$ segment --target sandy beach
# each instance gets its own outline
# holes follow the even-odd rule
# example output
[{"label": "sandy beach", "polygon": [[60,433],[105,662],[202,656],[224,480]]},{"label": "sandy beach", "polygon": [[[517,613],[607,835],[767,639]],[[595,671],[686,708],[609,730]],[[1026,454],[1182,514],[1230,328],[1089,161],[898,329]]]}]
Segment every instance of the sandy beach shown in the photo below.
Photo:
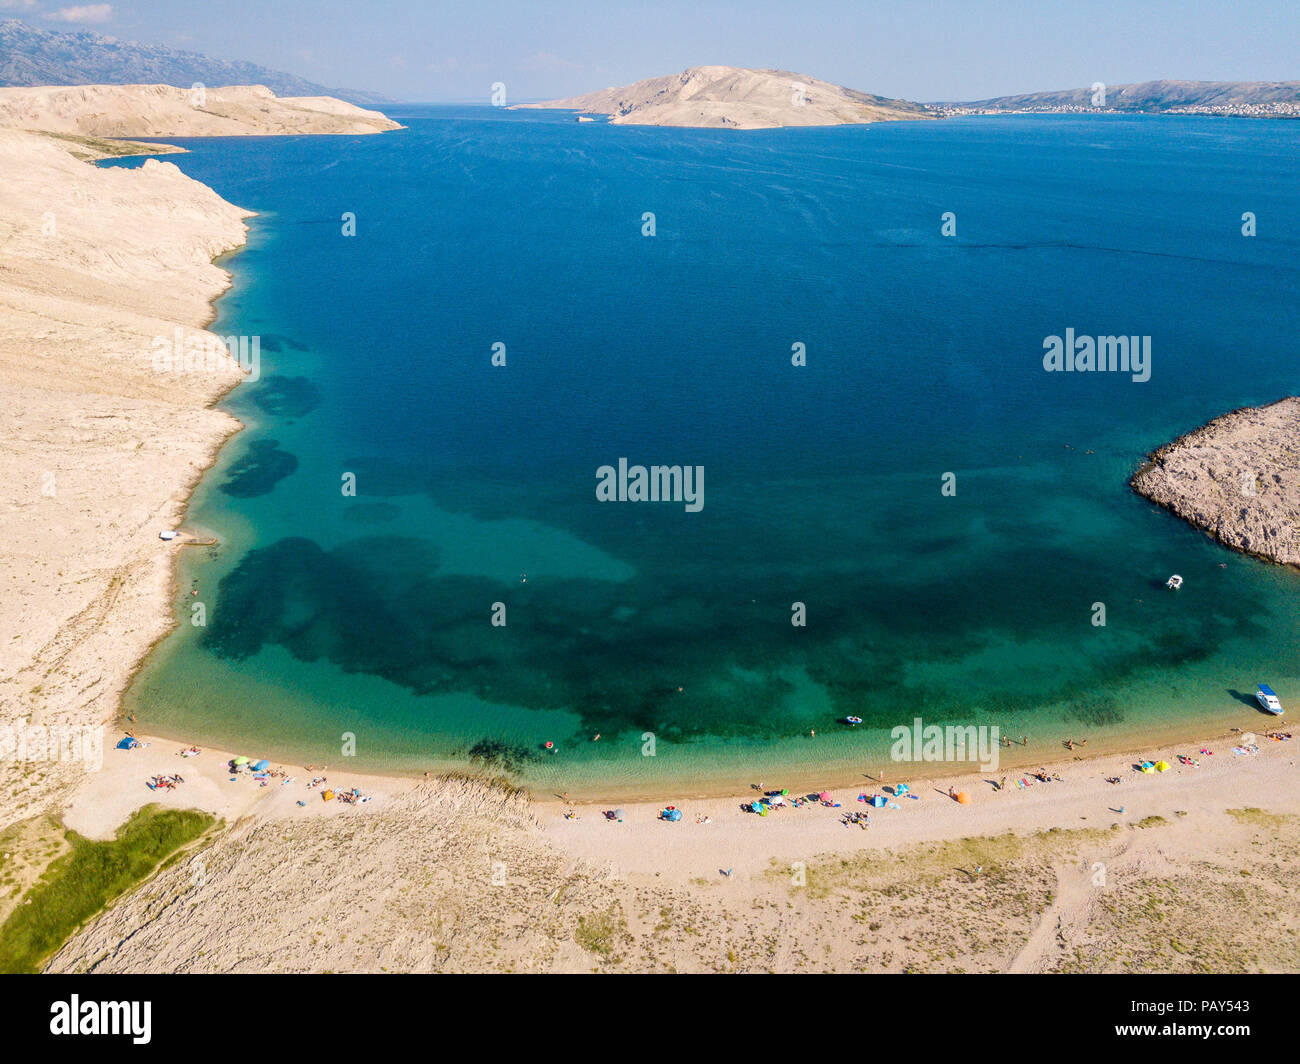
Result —
[{"label": "sandy beach", "polygon": [[[881,792],[872,785],[831,795],[840,808],[814,804],[761,817],[741,810],[742,797],[683,802],[681,822],[663,821],[659,804],[627,804],[620,821],[605,818],[606,805],[537,801],[503,786],[453,776],[417,781],[362,777],[338,767],[275,766],[294,782],[272,777],[265,788],[225,770],[231,752],[210,750],[184,760],[175,742],[145,739],[138,750],[109,752],[103,772],[86,781],[62,816],[78,832],[107,837],[132,808],[150,801],[214,812],[228,825],[206,848],[164,871],[76,935],[50,964],[53,971],[903,971],[1238,970],[1290,970],[1300,938],[1300,914],[1290,871],[1300,850],[1300,801],[1294,740],[1232,749],[1232,741],[1184,744],[1193,768],[1168,749],[1044,765],[1050,781],[996,791],[981,775],[956,776],[914,788],[917,798],[870,810],[856,796]],[[364,806],[326,802],[308,783],[316,774],[372,797]],[[1269,920],[1267,942],[1244,948],[1243,913]],[[179,773],[186,783],[160,796],[145,787],[147,777]],[[1138,759],[1170,759],[1169,772],[1144,774],[1134,769]],[[844,825],[843,814],[869,812],[870,826]],[[948,788],[970,795],[966,805],[949,798]],[[1178,943],[1203,943],[1180,955]]]}]

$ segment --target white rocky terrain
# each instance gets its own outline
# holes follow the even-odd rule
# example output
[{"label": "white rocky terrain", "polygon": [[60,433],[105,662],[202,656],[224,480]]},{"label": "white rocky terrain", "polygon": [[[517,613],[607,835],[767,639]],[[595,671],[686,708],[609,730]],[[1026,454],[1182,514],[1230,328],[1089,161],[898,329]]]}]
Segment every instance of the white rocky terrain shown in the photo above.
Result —
[{"label": "white rocky terrain", "polygon": [[307,134],[368,134],[402,128],[382,114],[329,97],[277,97],[265,86],[235,86],[197,90],[161,85],[88,85],[82,86],[0,88],[0,126],[97,137],[186,137]]},{"label": "white rocky terrain", "polygon": [[[131,671],[172,622],[168,603],[176,546],[160,543],[158,532],[179,524],[189,492],[223,441],[240,426],[210,404],[242,378],[233,361],[215,361],[192,372],[160,372],[153,358],[158,338],[205,337],[214,300],[230,282],[213,258],[243,245],[248,214],[170,163],[149,158],[140,168],[96,168],[84,160],[163,148],[97,139],[101,136],[376,132],[396,124],[336,100],[309,108],[251,86],[208,94],[208,110],[188,106],[188,91],[160,87],[0,88],[0,381],[0,710],[0,727],[24,720],[33,725],[94,726],[112,719]],[[0,759],[0,826],[51,808],[85,775],[79,765]]]},{"label": "white rocky terrain", "polygon": [[610,115],[612,122],[621,124],[749,129],[795,126],[817,126],[934,118],[919,104],[875,96],[788,71],[747,69],[728,66],[699,66],[674,74],[570,98],[520,106],[535,108],[569,109],[589,113]]}]

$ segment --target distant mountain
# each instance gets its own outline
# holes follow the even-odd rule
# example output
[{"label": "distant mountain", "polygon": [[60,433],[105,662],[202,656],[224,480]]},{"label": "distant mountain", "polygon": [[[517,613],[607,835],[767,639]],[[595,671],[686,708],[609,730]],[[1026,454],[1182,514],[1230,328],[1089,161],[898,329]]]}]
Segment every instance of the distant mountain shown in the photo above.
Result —
[{"label": "distant mountain", "polygon": [[1191,111],[1205,113],[1219,113],[1300,115],[1300,81],[1276,82],[1223,82],[1163,80],[1143,83],[1105,86],[1104,103],[1094,103],[1094,90],[1089,88],[1015,95],[957,104],[936,105],[941,107],[977,110],[1106,110],[1136,112]]},{"label": "distant mountain", "polygon": [[675,74],[565,99],[520,106],[563,109],[610,115],[612,122],[621,124],[751,129],[790,126],[815,126],[933,118],[921,104],[879,97],[792,72],[766,69],[759,70],[721,66],[700,66]]},{"label": "distant mountain", "polygon": [[229,62],[186,51],[126,41],[88,31],[56,32],[33,27],[15,19],[0,20],[0,86],[30,86],[104,84],[161,84],[186,88],[198,82],[210,87],[261,84],[280,96],[302,97],[333,96],[361,105],[389,102],[378,94],[325,87],[298,77],[247,62]]}]

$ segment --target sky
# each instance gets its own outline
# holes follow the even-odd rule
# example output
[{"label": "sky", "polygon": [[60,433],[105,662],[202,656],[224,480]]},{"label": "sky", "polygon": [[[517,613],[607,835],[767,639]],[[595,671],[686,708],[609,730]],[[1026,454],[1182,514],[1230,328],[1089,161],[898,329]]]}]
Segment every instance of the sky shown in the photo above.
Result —
[{"label": "sky", "polygon": [[925,101],[977,99],[1000,95],[1169,78],[1195,80],[1300,80],[1300,0],[1129,0],[701,0],[539,0],[298,0],[142,0],[66,5],[45,0],[0,0],[0,17],[16,17],[51,30],[88,29],[111,36],[205,53],[220,59],[248,60],[335,88],[363,89],[410,101],[488,101],[494,83],[504,83],[508,102],[563,97],[707,64],[787,69],[883,96]]}]

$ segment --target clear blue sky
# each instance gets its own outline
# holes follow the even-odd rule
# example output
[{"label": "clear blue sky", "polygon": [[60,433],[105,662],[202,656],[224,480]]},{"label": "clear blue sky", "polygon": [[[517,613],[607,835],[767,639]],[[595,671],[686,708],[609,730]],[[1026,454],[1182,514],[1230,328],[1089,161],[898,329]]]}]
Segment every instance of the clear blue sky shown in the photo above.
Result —
[{"label": "clear blue sky", "polygon": [[721,0],[621,2],[482,0],[126,0],[103,5],[83,0],[0,0],[0,12],[52,29],[90,29],[110,35],[261,63],[331,86],[370,90],[416,101],[486,100],[493,82],[505,82],[510,101],[570,95],[709,63],[789,69],[878,94],[920,100],[960,99],[1164,78],[1219,80],[1300,80],[1300,0],[1019,0]]}]

